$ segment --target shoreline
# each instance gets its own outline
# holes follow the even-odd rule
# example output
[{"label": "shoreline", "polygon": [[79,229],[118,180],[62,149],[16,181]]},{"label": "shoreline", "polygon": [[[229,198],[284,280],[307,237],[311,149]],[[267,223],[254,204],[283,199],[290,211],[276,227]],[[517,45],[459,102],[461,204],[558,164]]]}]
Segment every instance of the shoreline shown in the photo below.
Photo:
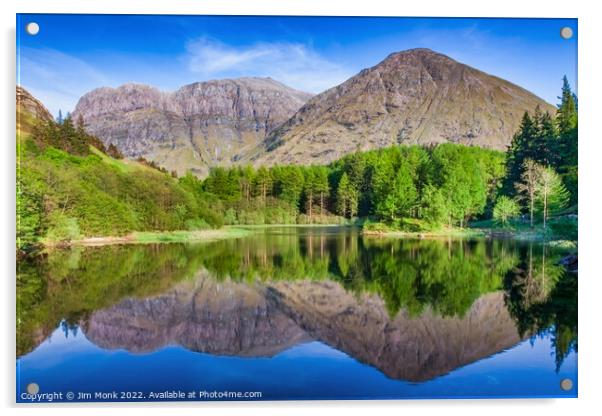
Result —
[{"label": "shoreline", "polygon": [[39,246],[43,249],[62,248],[74,246],[100,246],[118,244],[144,244],[178,242],[190,242],[213,241],[232,238],[241,238],[256,233],[260,230],[271,228],[315,228],[322,227],[326,228],[349,227],[356,227],[356,225],[350,224],[251,224],[248,225],[243,224],[239,225],[229,225],[218,229],[196,230],[191,231],[185,230],[161,231],[135,231],[123,236],[101,236],[87,237],[75,240],[54,242],[41,242]]},{"label": "shoreline", "polygon": [[362,230],[362,235],[369,237],[396,238],[415,238],[419,239],[432,238],[484,238],[511,239],[521,241],[543,242],[556,245],[577,245],[577,241],[560,237],[547,239],[537,230],[522,231],[491,228],[467,228],[461,229],[446,229],[434,231],[413,232],[401,231],[378,231]]},{"label": "shoreline", "polygon": [[464,238],[479,237],[487,237],[487,233],[479,229],[457,229],[447,230],[432,231],[416,231],[412,232],[406,231],[380,231],[362,230],[362,235],[371,237],[400,238],[416,238],[420,239],[427,238],[458,237]]},{"label": "shoreline", "polygon": [[[219,229],[196,230],[192,231],[185,230],[165,231],[136,231],[123,236],[104,236],[88,237],[75,240],[58,242],[40,242],[40,249],[53,249],[80,246],[88,247],[123,244],[146,244],[200,242],[206,242],[245,237],[269,228],[339,228],[349,228],[356,227],[361,230],[361,235],[368,237],[425,239],[430,238],[490,238],[513,239],[524,241],[546,241],[542,234],[537,230],[520,231],[491,228],[457,228],[428,231],[367,230],[355,224],[247,224],[225,226]],[[576,241],[558,238],[547,240],[550,243],[577,245]]]},{"label": "shoreline", "polygon": [[123,244],[143,244],[172,243],[216,241],[225,239],[245,237],[254,233],[252,230],[245,229],[242,227],[225,227],[219,229],[199,230],[189,231],[185,230],[167,231],[147,231],[135,232],[122,236],[112,236],[90,237],[70,241],[46,243],[42,243],[41,247],[45,249],[64,248],[76,246],[84,246],[88,247]]}]

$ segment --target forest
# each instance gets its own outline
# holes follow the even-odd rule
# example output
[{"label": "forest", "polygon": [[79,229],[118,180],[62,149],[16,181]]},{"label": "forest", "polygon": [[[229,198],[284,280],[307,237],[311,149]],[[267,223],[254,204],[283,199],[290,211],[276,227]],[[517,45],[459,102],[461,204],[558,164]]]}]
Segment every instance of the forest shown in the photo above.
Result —
[{"label": "forest", "polygon": [[200,179],[189,173],[179,178],[145,159],[125,160],[113,144],[106,148],[101,141],[86,133],[81,120],[74,122],[69,118],[39,124],[18,138],[17,213],[17,249],[25,252],[50,242],[76,240],[85,236],[113,236],[138,231],[194,230],[240,224],[362,224],[365,231],[384,232],[394,230],[417,232],[466,227],[477,222],[481,227],[508,229],[537,228],[567,239],[576,240],[577,182],[577,101],[565,76],[557,114],[542,113],[539,108],[525,114],[507,152],[450,143],[428,146],[398,146],[350,154],[328,165],[312,166],[291,165],[255,168],[251,166],[214,167],[207,178]]}]

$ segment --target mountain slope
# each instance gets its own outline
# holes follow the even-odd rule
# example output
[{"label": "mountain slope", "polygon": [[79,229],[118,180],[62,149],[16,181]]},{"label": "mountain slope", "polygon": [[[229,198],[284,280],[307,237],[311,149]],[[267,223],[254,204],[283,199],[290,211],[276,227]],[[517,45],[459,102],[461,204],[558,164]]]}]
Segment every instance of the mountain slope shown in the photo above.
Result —
[{"label": "mountain slope", "polygon": [[505,150],[518,126],[524,111],[533,111],[538,104],[544,111],[554,112],[556,108],[531,93],[511,83],[460,63],[446,56],[427,49],[414,49],[393,54],[377,65],[362,71],[342,84],[315,96],[289,120],[269,135],[263,143],[247,156],[258,164],[295,163],[324,163],[332,161],[350,152],[384,147],[396,144],[427,144],[451,142]]},{"label": "mountain slope", "polygon": [[54,120],[51,114],[45,106],[24,88],[17,86],[16,89],[16,106],[17,128],[17,133],[30,133],[34,125],[37,120],[44,121]]},{"label": "mountain slope", "polygon": [[310,98],[309,94],[292,89],[269,78],[240,78],[202,82],[186,85],[174,92],[162,92],[150,86],[134,84],[127,84],[117,88],[99,88],[84,95],[79,101],[73,114],[76,120],[82,115],[88,132],[100,138],[107,145],[112,143],[128,157],[145,157],[170,170],[176,170],[181,174],[190,169],[201,176],[206,174],[210,166],[229,165],[238,154],[256,146],[270,132],[290,117]]}]

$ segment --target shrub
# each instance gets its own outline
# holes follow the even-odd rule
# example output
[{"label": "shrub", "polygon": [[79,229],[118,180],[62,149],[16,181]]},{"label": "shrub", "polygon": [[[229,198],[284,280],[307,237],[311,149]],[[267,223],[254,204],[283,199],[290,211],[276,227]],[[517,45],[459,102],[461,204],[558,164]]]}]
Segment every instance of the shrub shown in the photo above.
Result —
[{"label": "shrub", "polygon": [[66,242],[74,240],[80,237],[80,229],[76,218],[69,217],[58,211],[54,211],[48,217],[48,230],[45,239],[51,242]]},{"label": "shrub", "polygon": [[186,220],[185,224],[185,228],[188,230],[192,231],[197,230],[203,230],[211,228],[211,226],[204,219],[200,218],[196,218],[194,219],[190,219]]},{"label": "shrub", "polygon": [[371,232],[380,233],[388,232],[391,231],[391,227],[388,225],[382,222],[366,221],[363,226],[363,230]]},{"label": "shrub", "polygon": [[234,225],[238,224],[238,220],[237,218],[236,211],[232,208],[228,208],[225,213],[224,216],[223,220],[225,224],[230,225]]},{"label": "shrub", "polygon": [[553,235],[556,238],[560,238],[568,240],[577,241],[578,237],[578,224],[577,219],[569,216],[565,216],[556,218],[550,220],[549,225]]}]

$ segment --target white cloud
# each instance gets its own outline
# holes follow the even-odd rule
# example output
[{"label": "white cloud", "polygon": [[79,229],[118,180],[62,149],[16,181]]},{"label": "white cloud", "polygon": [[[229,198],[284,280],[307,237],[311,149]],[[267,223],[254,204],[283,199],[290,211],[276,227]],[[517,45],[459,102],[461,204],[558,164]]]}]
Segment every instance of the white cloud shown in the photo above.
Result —
[{"label": "white cloud", "polygon": [[324,58],[311,48],[303,44],[282,42],[266,43],[256,43],[250,46],[242,47],[235,47],[207,37],[204,37],[187,43],[187,55],[183,58],[191,72],[207,77],[219,78],[247,76],[271,77],[292,87],[305,91],[317,93],[341,83],[355,73],[340,64]]}]

